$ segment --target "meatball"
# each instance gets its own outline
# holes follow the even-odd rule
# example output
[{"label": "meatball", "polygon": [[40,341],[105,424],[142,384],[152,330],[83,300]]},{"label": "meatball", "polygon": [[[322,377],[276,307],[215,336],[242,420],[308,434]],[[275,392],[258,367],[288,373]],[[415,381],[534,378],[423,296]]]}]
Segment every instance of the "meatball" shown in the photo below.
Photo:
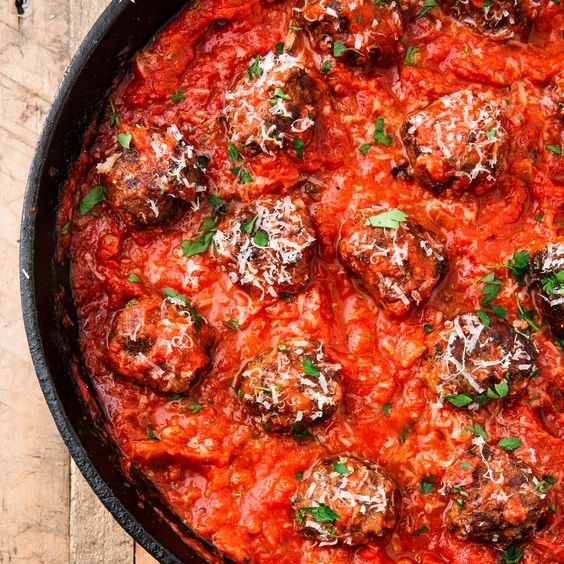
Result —
[{"label": "meatball", "polygon": [[550,244],[544,249],[539,251],[531,257],[529,267],[533,283],[533,287],[536,291],[536,305],[541,315],[548,325],[555,338],[560,341],[564,340],[564,242],[554,244]]},{"label": "meatball", "polygon": [[316,114],[316,100],[320,91],[320,85],[298,59],[286,53],[276,55],[270,53],[263,57],[259,56],[249,63],[248,71],[225,96],[224,116],[231,142],[239,146],[242,152],[250,156],[263,152],[271,154],[280,149],[287,149],[298,157],[302,155],[304,148],[313,136]]},{"label": "meatball", "polygon": [[370,61],[389,62],[397,53],[403,31],[402,15],[397,2],[375,2],[371,0],[349,3],[338,0],[306,0],[303,10],[299,13],[298,20],[301,25],[308,30],[316,47],[321,51],[329,52],[341,58],[344,62],[355,65],[362,65]]},{"label": "meatball", "polygon": [[254,420],[268,430],[284,432],[296,431],[327,418],[333,414],[342,398],[342,390],[337,365],[327,362],[322,345],[316,342],[299,339],[294,339],[281,343],[276,347],[260,354],[247,364],[240,375],[239,395],[243,405]]},{"label": "meatball", "polygon": [[490,399],[498,399],[521,392],[527,385],[529,380],[536,372],[537,351],[531,340],[523,334],[516,331],[504,320],[490,314],[486,326],[477,315],[467,313],[445,323],[443,328],[432,333],[428,346],[429,357],[422,371],[423,376],[432,388],[436,389],[440,397],[444,397],[460,408],[474,403],[484,403]]},{"label": "meatball", "polygon": [[384,536],[395,527],[399,509],[399,496],[394,482],[383,468],[374,463],[351,456],[328,457],[317,463],[299,485],[292,504],[297,525],[304,533],[328,544],[341,543],[351,545],[367,544]]},{"label": "meatball", "polygon": [[103,174],[104,180],[109,189],[108,200],[109,204],[129,226],[141,228],[163,222],[175,213],[181,201],[188,202],[194,201],[198,193],[206,190],[206,181],[204,173],[199,167],[193,147],[183,142],[182,137],[177,128],[171,127],[167,133],[147,130],[138,126],[132,127],[121,126],[132,135],[131,148],[116,153],[98,166],[98,171]]},{"label": "meatball", "polygon": [[499,548],[504,548],[512,543],[518,543],[540,528],[549,513],[549,502],[543,486],[531,468],[513,455],[497,447],[485,445],[483,439],[477,438],[474,447],[468,451],[460,462],[452,466],[445,476],[448,491],[453,497],[445,516],[447,528],[460,539],[491,544]]},{"label": "meatball", "polygon": [[115,372],[123,378],[132,380],[158,391],[168,393],[180,393],[185,391],[195,379],[210,363],[209,351],[213,342],[212,331],[203,318],[182,296],[165,298],[157,297],[147,297],[133,300],[115,316],[112,326],[109,343],[109,358]]},{"label": "meatball", "polygon": [[407,315],[413,307],[427,300],[447,269],[447,261],[444,248],[434,235],[412,220],[400,221],[397,228],[381,227],[375,225],[394,225],[386,223],[386,218],[394,217],[407,218],[400,210],[390,210],[386,212],[379,210],[366,210],[343,225],[338,248],[339,256],[346,267],[361,280],[366,290],[391,316],[400,317]]},{"label": "meatball", "polygon": [[304,289],[310,279],[309,271],[314,249],[315,235],[309,213],[302,199],[296,196],[288,196],[280,198],[270,196],[261,198],[241,209],[221,224],[213,239],[217,259],[222,268],[227,271],[232,282],[258,290],[262,295],[267,294],[275,298],[281,293],[298,293]]},{"label": "meatball", "polygon": [[449,187],[454,191],[463,191],[479,184],[482,191],[491,187],[495,182],[501,159],[501,152],[506,135],[501,116],[501,109],[468,89],[438,99],[423,110],[414,112],[406,117],[401,129],[401,133],[412,168],[411,173],[419,182],[439,194]]},{"label": "meatball", "polygon": [[522,0],[442,0],[441,5],[443,10],[455,19],[472,27],[492,40],[500,41],[520,37],[527,27],[527,21],[521,6]]}]

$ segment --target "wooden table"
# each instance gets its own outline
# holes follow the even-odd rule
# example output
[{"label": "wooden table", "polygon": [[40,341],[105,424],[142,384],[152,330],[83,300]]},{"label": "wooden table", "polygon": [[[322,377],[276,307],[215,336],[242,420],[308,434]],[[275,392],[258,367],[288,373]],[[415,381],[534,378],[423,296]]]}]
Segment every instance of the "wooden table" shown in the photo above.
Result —
[{"label": "wooden table", "polygon": [[14,0],[1,0],[0,5],[0,350],[0,427],[1,434],[0,463],[0,563],[76,563],[147,564],[155,561],[125,533],[102,506],[71,461],[51,418],[36,380],[29,355],[21,318],[19,295],[18,243],[21,206],[26,178],[38,135],[58,83],[66,66],[86,33],[110,0],[28,0],[30,12],[26,18],[18,17]]}]

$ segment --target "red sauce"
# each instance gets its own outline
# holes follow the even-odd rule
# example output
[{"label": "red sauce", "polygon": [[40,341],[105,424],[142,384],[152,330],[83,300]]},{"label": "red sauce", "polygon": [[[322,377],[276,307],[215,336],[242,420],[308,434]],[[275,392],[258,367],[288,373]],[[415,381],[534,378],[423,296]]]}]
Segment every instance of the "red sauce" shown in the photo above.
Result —
[{"label": "red sauce", "polygon": [[[537,315],[541,331],[532,333],[541,369],[521,396],[487,404],[476,411],[436,406],[436,395],[419,376],[427,336],[423,328],[480,308],[482,278],[519,249],[535,250],[558,240],[563,218],[562,157],[544,148],[562,143],[562,125],[544,103],[551,80],[562,68],[564,15],[559,4],[547,0],[526,41],[493,42],[469,26],[455,22],[436,7],[425,17],[408,18],[401,44],[418,48],[415,65],[405,65],[402,53],[392,66],[361,71],[333,59],[331,71],[323,78],[330,87],[333,107],[299,161],[287,151],[252,159],[253,182],[240,185],[229,171],[226,132],[219,122],[226,93],[256,54],[266,54],[279,42],[288,42],[293,3],[250,0],[200,0],[194,9],[186,9],[135,59],[130,73],[111,96],[122,123],[164,129],[176,123],[187,142],[211,157],[207,173],[214,183],[210,191],[227,200],[251,201],[262,193],[284,193],[313,175],[302,192],[313,218],[318,244],[307,289],[288,301],[253,296],[236,285],[218,268],[212,252],[185,258],[180,241],[192,238],[213,209],[206,201],[174,221],[146,230],[129,229],[104,202],[88,215],[80,214],[77,203],[101,181],[95,167],[116,149],[116,129],[105,120],[79,158],[68,181],[60,215],[60,226],[72,222],[62,242],[72,261],[72,284],[80,323],[82,351],[111,430],[126,462],[136,464],[155,484],[169,504],[188,526],[239,562],[496,562],[501,554],[487,545],[461,541],[446,530],[442,520],[449,498],[439,492],[443,474],[471,444],[473,437],[465,428],[476,421],[484,427],[492,443],[505,436],[519,437],[523,444],[515,454],[532,466],[559,479],[550,493],[555,512],[547,526],[524,546],[525,563],[562,561],[561,485],[564,474],[561,401],[562,353]],[[468,87],[507,99],[508,165],[494,188],[484,194],[435,195],[412,180],[392,174],[392,164],[406,161],[398,130],[405,115],[443,96]],[[390,319],[351,278],[337,258],[336,247],[341,227],[357,210],[385,202],[443,237],[449,257],[449,272],[428,301],[403,320]],[[185,399],[172,399],[114,375],[107,363],[107,340],[113,317],[129,300],[166,289],[186,295],[217,331],[212,366],[190,389]],[[363,457],[382,465],[399,485],[402,499],[401,517],[392,535],[364,547],[322,547],[296,530],[290,508],[299,472],[304,472],[325,453],[346,453]],[[283,340],[290,332],[323,342],[328,355],[340,362],[345,401],[334,417],[311,428],[314,438],[298,439],[253,428],[232,386],[242,366],[257,354]],[[497,269],[504,286],[496,302],[507,309],[510,322],[517,320],[516,285],[506,269]],[[320,68],[321,60],[300,30],[292,52],[304,57],[309,67]],[[374,144],[365,156],[357,148],[372,140],[376,118],[383,117],[392,145]],[[420,493],[422,477],[435,475],[434,493]],[[222,324],[235,317],[240,322],[238,332]],[[532,310],[530,294],[522,293],[523,306]],[[195,414],[187,406],[187,400],[204,406]],[[127,281],[133,271],[142,282]],[[170,99],[174,92],[182,92],[181,100]],[[162,440],[150,440],[149,429]]]}]

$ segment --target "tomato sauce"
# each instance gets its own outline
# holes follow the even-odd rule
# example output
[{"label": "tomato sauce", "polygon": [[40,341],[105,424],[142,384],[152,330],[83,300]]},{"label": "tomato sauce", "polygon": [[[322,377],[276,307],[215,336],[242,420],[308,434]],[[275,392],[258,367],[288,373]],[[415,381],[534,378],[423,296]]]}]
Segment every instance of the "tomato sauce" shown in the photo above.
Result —
[{"label": "tomato sauce", "polygon": [[[226,93],[257,54],[265,55],[282,41],[312,69],[320,69],[322,60],[302,30],[292,30],[293,3],[250,0],[201,0],[181,12],[134,60],[130,73],[110,96],[121,123],[165,130],[175,123],[188,143],[209,156],[210,192],[236,206],[268,193],[284,194],[297,185],[311,213],[318,243],[308,288],[287,300],[256,296],[232,283],[210,252],[186,258],[180,243],[197,235],[199,225],[215,211],[205,197],[175,221],[144,230],[128,228],[104,201],[82,216],[78,204],[101,180],[96,168],[116,147],[116,127],[107,118],[82,152],[69,177],[60,211],[61,245],[72,261],[71,279],[80,325],[82,351],[109,427],[127,463],[137,465],[155,484],[171,508],[187,525],[237,562],[355,562],[494,563],[501,553],[488,546],[459,540],[445,529],[443,518],[449,498],[441,493],[441,478],[473,441],[467,425],[480,422],[492,443],[509,434],[523,441],[515,454],[533,467],[558,479],[550,494],[554,511],[549,523],[523,547],[525,563],[555,562],[564,560],[561,512],[564,454],[562,447],[562,353],[537,315],[540,332],[530,332],[539,353],[540,371],[521,396],[489,403],[474,412],[436,403],[436,395],[418,375],[426,350],[427,330],[462,313],[480,309],[484,276],[493,270],[504,283],[495,303],[506,308],[508,321],[519,324],[516,292],[525,308],[533,309],[531,296],[517,285],[506,269],[491,266],[506,263],[516,249],[536,250],[561,239],[564,170],[561,157],[544,146],[562,144],[562,123],[546,106],[551,81],[563,68],[564,13],[559,3],[547,0],[526,41],[495,42],[446,16],[435,6],[424,17],[407,17],[402,45],[417,49],[413,63],[406,64],[402,53],[392,65],[358,70],[333,59],[330,71],[323,76],[331,92],[332,112],[324,114],[301,160],[284,151],[248,159],[254,182],[240,184],[230,171],[226,132],[220,121]],[[505,100],[509,146],[506,166],[495,187],[481,195],[471,191],[437,196],[395,170],[407,160],[398,130],[405,115],[443,96],[467,88],[490,92]],[[389,319],[344,268],[335,252],[341,227],[357,210],[384,203],[400,209],[443,238],[448,253],[449,271],[432,296],[405,320]],[[115,375],[107,360],[108,335],[113,318],[131,299],[162,292],[166,287],[186,296],[216,331],[211,367],[183,396],[166,396]],[[392,535],[363,547],[321,546],[296,529],[290,506],[300,475],[327,452],[353,454],[381,464],[400,486],[401,517]],[[311,436],[297,438],[256,429],[243,410],[233,386],[242,367],[252,358],[290,335],[301,335],[324,343],[327,355],[340,363],[345,400],[334,417],[311,428]],[[377,118],[383,118],[391,145],[375,144],[363,155],[358,147],[371,142]],[[433,492],[420,492],[422,477],[434,476]],[[237,319],[235,330],[224,323]]]}]

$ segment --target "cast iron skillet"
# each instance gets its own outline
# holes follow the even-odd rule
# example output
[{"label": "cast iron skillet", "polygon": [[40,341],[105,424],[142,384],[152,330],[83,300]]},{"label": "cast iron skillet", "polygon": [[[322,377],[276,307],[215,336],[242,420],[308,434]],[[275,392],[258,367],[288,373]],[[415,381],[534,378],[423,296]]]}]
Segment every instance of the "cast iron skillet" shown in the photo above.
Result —
[{"label": "cast iron skillet", "polygon": [[59,431],[77,465],[100,499],[126,531],[163,563],[195,563],[221,559],[211,547],[199,540],[167,508],[151,486],[140,476],[129,477],[122,471],[117,450],[104,428],[102,415],[93,396],[87,402],[89,385],[79,352],[77,324],[69,281],[69,265],[56,262],[56,218],[61,190],[70,166],[82,144],[84,135],[93,120],[100,119],[110,88],[126,70],[132,55],[146,44],[162,26],[187,4],[186,0],[114,0],[89,33],[66,71],[43,129],[31,168],[24,201],[21,235],[21,294],[24,320],[31,353],[40,384]]}]

